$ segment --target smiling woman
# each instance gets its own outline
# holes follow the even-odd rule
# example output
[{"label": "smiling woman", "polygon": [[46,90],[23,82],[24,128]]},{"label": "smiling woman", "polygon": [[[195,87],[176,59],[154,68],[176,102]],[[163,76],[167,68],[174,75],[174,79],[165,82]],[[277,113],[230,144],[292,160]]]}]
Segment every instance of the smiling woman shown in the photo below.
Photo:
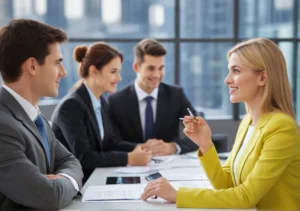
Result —
[{"label": "smiling woman", "polygon": [[109,45],[102,42],[97,42],[90,46],[77,46],[74,51],[74,59],[80,63],[78,70],[79,75],[81,79],[75,84],[72,91],[64,98],[61,101],[56,108],[52,116],[52,128],[56,136],[60,141],[64,145],[79,159],[82,165],[84,173],[84,180],[85,182],[96,167],[123,166],[130,165],[145,165],[151,160],[151,153],[142,150],[141,147],[135,147],[135,144],[117,140],[108,116],[108,106],[103,96],[103,92],[114,92],[121,79],[120,73],[123,57],[121,53]]}]

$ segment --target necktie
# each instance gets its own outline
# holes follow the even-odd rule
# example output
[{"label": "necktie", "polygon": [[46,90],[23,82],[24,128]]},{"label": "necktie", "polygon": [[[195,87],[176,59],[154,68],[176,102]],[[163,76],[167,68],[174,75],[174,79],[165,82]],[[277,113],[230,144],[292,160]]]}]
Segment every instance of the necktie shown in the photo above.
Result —
[{"label": "necktie", "polygon": [[35,122],[35,124],[42,139],[44,148],[48,159],[49,165],[50,163],[50,149],[48,140],[47,135],[45,124],[43,119],[42,115],[38,114],[38,115],[34,122]]},{"label": "necktie", "polygon": [[147,103],[146,107],[145,116],[145,140],[146,142],[149,138],[153,138],[154,136],[154,124],[153,115],[153,111],[152,107],[151,102],[154,98],[151,96],[147,96],[145,99],[146,103]]},{"label": "necktie", "polygon": [[100,133],[101,140],[103,140],[104,136],[104,131],[102,118],[101,109],[101,103],[100,105],[95,111],[97,120],[98,126]]}]

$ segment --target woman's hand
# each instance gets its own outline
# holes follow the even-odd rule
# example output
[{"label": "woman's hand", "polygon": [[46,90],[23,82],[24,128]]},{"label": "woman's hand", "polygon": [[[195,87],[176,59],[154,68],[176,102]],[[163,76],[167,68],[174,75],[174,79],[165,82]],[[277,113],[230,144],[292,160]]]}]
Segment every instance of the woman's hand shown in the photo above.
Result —
[{"label": "woman's hand", "polygon": [[146,200],[151,197],[159,197],[164,199],[168,201],[168,202],[175,203],[176,201],[177,192],[165,178],[160,178],[149,182],[146,187],[141,197],[144,200]]},{"label": "woman's hand", "polygon": [[207,123],[203,118],[199,117],[185,116],[184,119],[183,123],[185,127],[183,131],[187,137],[191,139],[193,142],[199,146],[202,153],[204,153],[210,149],[210,148],[213,144],[211,138],[211,131]]}]

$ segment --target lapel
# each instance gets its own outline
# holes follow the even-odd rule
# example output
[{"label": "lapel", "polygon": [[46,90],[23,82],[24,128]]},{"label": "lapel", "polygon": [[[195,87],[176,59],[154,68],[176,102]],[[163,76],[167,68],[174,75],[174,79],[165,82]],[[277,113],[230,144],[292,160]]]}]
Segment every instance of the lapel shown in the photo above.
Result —
[{"label": "lapel", "polygon": [[129,92],[128,99],[124,99],[127,100],[131,103],[126,104],[128,105],[126,106],[131,106],[126,110],[129,111],[130,111],[129,117],[131,120],[139,140],[144,140],[144,137],[142,129],[140,116],[139,109],[139,104],[136,92],[134,86],[134,84],[131,84],[129,88]]},{"label": "lapel", "polygon": [[[251,137],[246,148],[242,155],[238,164],[237,165],[237,178],[234,182],[238,181],[239,184],[239,182],[241,177],[241,173],[248,158],[254,148],[255,145],[260,137],[262,133],[261,131],[262,129],[273,114],[274,113],[266,113],[268,114],[263,114],[258,121],[257,125],[256,125]],[[243,127],[240,134],[239,139],[237,139],[238,143],[236,148],[235,146],[234,156],[234,158],[232,161],[232,166],[238,152],[247,132],[247,130],[251,122],[251,118],[252,117],[248,116],[246,121],[243,123]],[[234,175],[233,172],[233,167],[232,170],[232,175]]]},{"label": "lapel", "polygon": [[155,130],[155,137],[158,137],[160,127],[161,128],[162,128],[161,125],[163,123],[165,114],[167,112],[168,102],[168,96],[166,92],[165,87],[161,84],[160,83],[159,88],[157,102],[156,113]]},{"label": "lapel", "polygon": [[233,181],[235,185],[236,186],[237,186],[236,182],[236,178],[234,178],[234,172],[233,165],[234,167],[234,162],[236,158],[236,156],[240,148],[245,136],[248,129],[248,127],[251,121],[251,117],[248,115],[246,116],[245,116],[238,129],[236,138],[235,142],[234,147],[232,150],[232,154],[231,165],[232,166],[231,170],[231,174],[233,177]]},{"label": "lapel", "polygon": [[86,105],[88,108],[88,112],[89,120],[91,121],[92,125],[92,127],[95,133],[97,138],[97,142],[98,142],[101,148],[101,150],[103,150],[103,146],[98,125],[96,117],[92,103],[92,102],[89,95],[88,91],[84,84],[82,83],[78,89],[76,91],[77,94],[81,97],[83,101]]},{"label": "lapel", "polygon": [[[44,147],[42,139],[40,136],[35,124],[31,120],[27,114],[24,109],[18,102],[6,89],[2,87],[0,90],[0,98],[4,105],[10,110],[13,115],[18,121],[22,122],[23,126],[28,130],[35,136],[44,152],[46,167],[47,165],[47,170],[49,173],[50,167],[48,161],[48,160]],[[46,125],[47,131],[47,136],[49,143],[50,151],[51,153],[51,144],[49,139],[48,128]]]}]

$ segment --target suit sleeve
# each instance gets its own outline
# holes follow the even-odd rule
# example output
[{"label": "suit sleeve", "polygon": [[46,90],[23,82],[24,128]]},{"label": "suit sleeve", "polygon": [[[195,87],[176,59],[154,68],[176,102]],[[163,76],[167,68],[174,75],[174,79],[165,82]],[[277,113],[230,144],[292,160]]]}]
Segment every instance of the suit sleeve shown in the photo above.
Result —
[{"label": "suit sleeve", "polygon": [[54,139],[55,143],[54,145],[55,147],[55,174],[63,173],[68,175],[75,179],[78,185],[79,189],[81,189],[82,185],[82,181],[83,175],[82,168],[79,162],[74,156],[74,155],[69,152],[57,139]]},{"label": "suit sleeve", "polygon": [[41,174],[40,169],[29,160],[26,155],[26,144],[21,133],[16,128],[11,126],[11,123],[1,123],[0,127],[0,190],[4,195],[14,202],[30,208],[44,210],[56,210],[62,208],[72,201],[73,197],[76,196],[77,192],[69,179],[65,178],[50,180],[45,177],[45,175]]},{"label": "suit sleeve", "polygon": [[108,106],[106,102],[104,103],[102,103],[104,111],[101,116],[105,119],[107,127],[106,126],[107,130],[104,132],[106,132],[109,139],[108,143],[107,150],[114,150],[130,152],[135,148],[137,144],[128,141],[122,140],[121,136],[120,136],[118,127],[116,125],[111,117],[110,105]]},{"label": "suit sleeve", "polygon": [[[184,135],[183,130],[180,130],[180,132],[179,137],[183,137],[178,140],[175,142],[179,145],[181,149],[181,153],[185,153],[193,151],[200,149],[199,148],[196,144]],[[189,100],[187,98],[182,88],[180,88],[180,100],[181,105],[180,110],[180,117],[184,117],[184,116],[188,115],[187,109],[188,107],[195,116],[196,116],[197,112],[196,111]],[[180,124],[182,124],[181,122]]]},{"label": "suit sleeve", "polygon": [[[276,124],[265,133],[264,144],[260,156],[251,172],[243,183],[235,187],[224,189],[215,190],[191,188],[179,188],[177,195],[177,207],[204,208],[253,208],[273,186],[281,176],[295,155],[297,149],[298,133],[298,129],[289,121],[281,120],[281,124]],[[216,151],[212,147],[208,152],[201,157],[201,161],[209,178],[213,180],[214,186],[227,188],[231,186],[230,181],[226,172],[221,170],[219,166],[216,169]],[[221,182],[214,181],[221,178]],[[209,164],[212,161],[215,165]]]},{"label": "suit sleeve", "polygon": [[101,151],[97,151],[91,148],[90,142],[96,142],[95,137],[89,137],[87,133],[87,125],[84,119],[87,111],[86,108],[74,99],[69,99],[62,104],[58,112],[58,118],[55,124],[59,125],[61,131],[71,149],[71,150],[80,161],[83,169],[93,169],[97,167],[102,167],[123,166],[127,165],[128,159],[127,152],[115,151],[109,151],[105,152]]}]

